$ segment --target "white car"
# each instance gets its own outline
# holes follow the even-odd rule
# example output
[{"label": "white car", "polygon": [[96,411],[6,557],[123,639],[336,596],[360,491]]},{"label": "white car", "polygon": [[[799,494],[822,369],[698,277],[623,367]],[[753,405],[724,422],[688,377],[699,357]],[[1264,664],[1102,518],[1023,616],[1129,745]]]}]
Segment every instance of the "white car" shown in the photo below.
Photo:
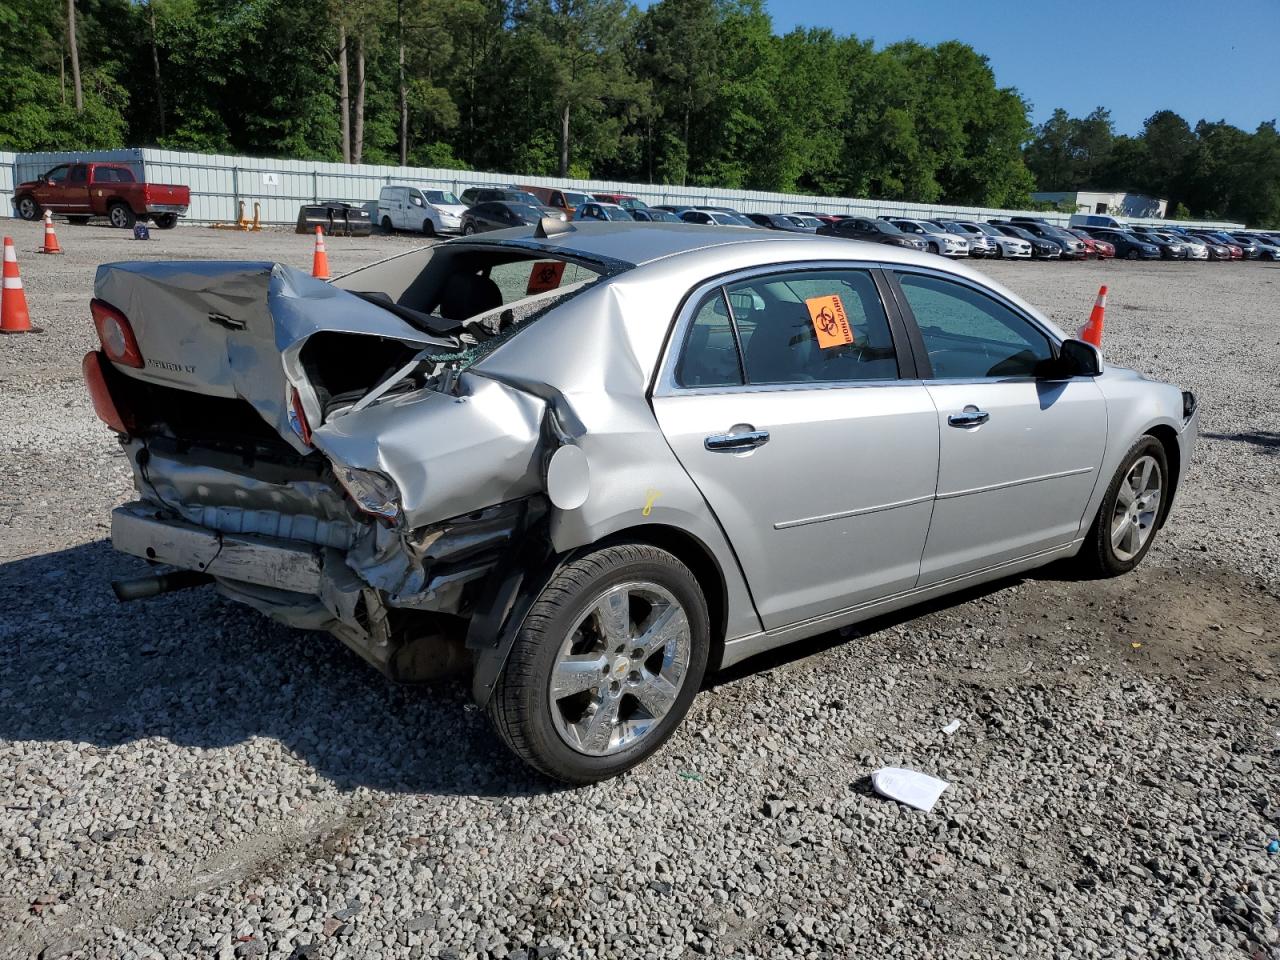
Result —
[{"label": "white car", "polygon": [[956,235],[947,233],[944,229],[935,224],[925,220],[905,219],[891,219],[892,223],[904,232],[914,235],[925,243],[926,248],[929,252],[950,257],[968,257],[970,253],[970,245],[968,240]]},{"label": "white car", "polygon": [[461,229],[461,217],[468,207],[449,191],[406,186],[390,185],[382,188],[378,200],[376,221],[387,231],[402,230],[433,235],[437,233],[459,233]]},{"label": "white car", "polygon": [[952,225],[963,230],[968,234],[985,237],[994,243],[994,257],[1001,258],[1030,259],[1032,255],[1032,246],[1028,241],[1003,234],[991,224],[973,221],[951,221]]}]

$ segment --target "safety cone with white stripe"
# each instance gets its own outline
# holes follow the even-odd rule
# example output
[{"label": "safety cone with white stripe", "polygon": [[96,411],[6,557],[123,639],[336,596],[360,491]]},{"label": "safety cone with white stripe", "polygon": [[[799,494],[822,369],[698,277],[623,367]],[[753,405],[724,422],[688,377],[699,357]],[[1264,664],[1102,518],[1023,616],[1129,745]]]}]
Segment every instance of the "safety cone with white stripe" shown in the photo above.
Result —
[{"label": "safety cone with white stripe", "polygon": [[38,252],[44,254],[63,254],[59,244],[54,227],[50,211],[46,210],[44,216],[44,240],[42,248]]},{"label": "safety cone with white stripe", "polygon": [[40,331],[32,326],[18,265],[14,243],[10,236],[3,237],[3,286],[0,292],[0,334],[14,334]]},{"label": "safety cone with white stripe", "polygon": [[1107,286],[1103,284],[1100,288],[1088,322],[1078,331],[1078,338],[1100,349],[1104,325],[1104,318],[1107,290]]},{"label": "safety cone with white stripe", "polygon": [[318,225],[315,229],[315,245],[313,259],[313,267],[312,276],[321,279],[329,279],[330,275],[324,240],[323,228]]}]

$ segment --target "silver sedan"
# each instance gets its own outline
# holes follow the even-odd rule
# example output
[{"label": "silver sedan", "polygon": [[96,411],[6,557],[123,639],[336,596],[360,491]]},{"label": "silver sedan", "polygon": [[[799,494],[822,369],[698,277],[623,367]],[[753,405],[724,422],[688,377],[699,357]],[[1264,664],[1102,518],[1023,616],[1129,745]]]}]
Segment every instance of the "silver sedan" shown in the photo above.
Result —
[{"label": "silver sedan", "polygon": [[1070,556],[1094,575],[1123,575],[1147,554],[1187,472],[1199,420],[1193,396],[1103,361],[1097,350],[1058,329],[1032,306],[967,267],[914,251],[824,237],[663,224],[549,222],[413,250],[327,283],[270,263],[123,263],[100,267],[92,310],[102,345],[84,359],[97,414],[117,432],[134,470],[138,498],[113,513],[115,548],[168,568],[115,582],[124,600],[206,583],[288,625],[331,632],[394,680],[421,680],[464,669],[501,738],[523,759],[548,775],[579,784],[617,775],[642,761],[674,733],[708,672],[772,648]]}]

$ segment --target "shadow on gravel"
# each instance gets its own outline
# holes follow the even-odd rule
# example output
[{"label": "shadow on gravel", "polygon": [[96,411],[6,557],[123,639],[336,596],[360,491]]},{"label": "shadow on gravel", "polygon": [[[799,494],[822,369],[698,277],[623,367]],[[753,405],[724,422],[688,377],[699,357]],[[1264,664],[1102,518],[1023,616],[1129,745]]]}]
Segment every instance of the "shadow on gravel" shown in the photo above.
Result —
[{"label": "shadow on gravel", "polygon": [[[1001,580],[985,583],[872,619],[864,621],[844,630],[829,632],[759,654],[708,677],[702,689],[712,689],[810,657],[846,643],[856,643],[879,632],[917,619],[938,611],[947,609],[991,595],[1025,580],[1023,576],[1012,576]],[[1068,565],[1059,570],[1058,563],[1035,570],[1036,579],[1047,580],[1071,577]]]},{"label": "shadow on gravel", "polygon": [[[121,606],[108,586],[112,577],[142,573],[146,565],[113,552],[106,540],[0,565],[0,741],[73,741],[105,747],[158,737],[185,747],[215,749],[257,738],[278,741],[284,749],[275,764],[305,763],[339,787],[442,794],[507,796],[549,793],[557,786],[530,773],[498,741],[462,683],[417,688],[395,687],[329,635],[288,630],[204,587]],[[271,769],[245,769],[242,776],[275,778]]]},{"label": "shadow on gravel", "polygon": [[1280,433],[1265,431],[1247,431],[1229,434],[1204,432],[1203,437],[1213,439],[1244,443],[1260,447],[1263,452],[1274,455],[1280,454]]}]

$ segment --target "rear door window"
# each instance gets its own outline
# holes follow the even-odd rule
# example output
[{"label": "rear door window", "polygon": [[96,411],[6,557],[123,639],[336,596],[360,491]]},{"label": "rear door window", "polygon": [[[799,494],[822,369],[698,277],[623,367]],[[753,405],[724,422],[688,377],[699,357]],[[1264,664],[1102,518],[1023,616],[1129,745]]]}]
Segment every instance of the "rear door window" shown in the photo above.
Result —
[{"label": "rear door window", "polygon": [[772,274],[727,285],[722,291],[730,314],[720,317],[724,305],[709,294],[696,315],[677,368],[677,382],[684,386],[732,385],[744,382],[753,385],[813,384],[894,380],[900,375],[887,315],[869,270],[833,269]]},{"label": "rear door window", "polygon": [[705,297],[698,309],[688,333],[684,349],[676,367],[676,382],[683,387],[736,386],[744,383],[739,351],[723,288],[718,288]]}]

